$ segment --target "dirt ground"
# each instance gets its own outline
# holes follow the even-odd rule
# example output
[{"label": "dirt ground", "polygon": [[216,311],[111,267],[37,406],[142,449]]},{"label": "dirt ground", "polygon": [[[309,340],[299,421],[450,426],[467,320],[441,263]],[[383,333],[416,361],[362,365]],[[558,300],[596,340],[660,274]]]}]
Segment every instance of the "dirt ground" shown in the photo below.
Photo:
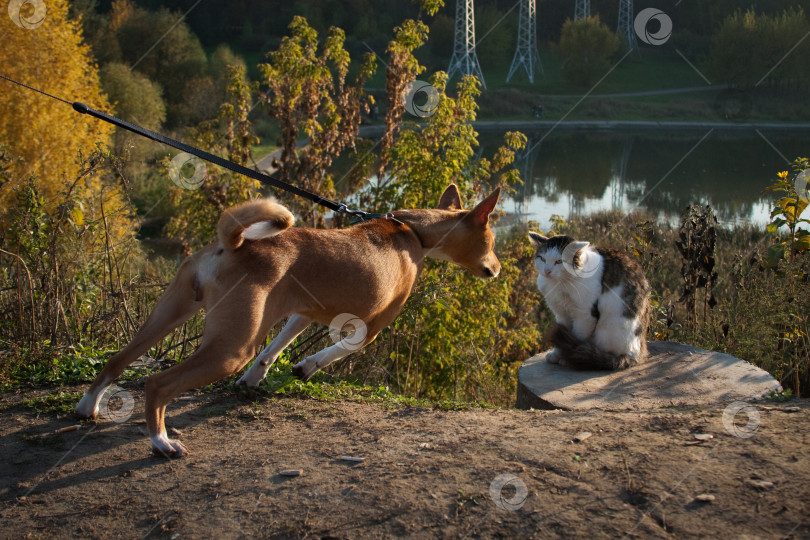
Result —
[{"label": "dirt ground", "polygon": [[[723,425],[723,408],[668,408],[645,412],[602,411],[578,412],[467,409],[460,411],[290,398],[253,397],[230,392],[188,394],[169,407],[167,421],[193,453],[179,461],[152,456],[145,432],[142,392],[134,387],[135,413],[123,423],[86,422],[80,430],[47,435],[77,422],[74,416],[35,412],[19,403],[44,391],[9,394],[0,397],[0,480],[1,536],[9,538],[376,538],[500,538],[619,537],[810,538],[810,401],[757,405],[760,417],[753,438],[734,437]],[[593,435],[580,443],[573,440],[583,430]],[[303,471],[297,478],[281,475],[288,470]],[[695,434],[714,435],[701,443]]]}]

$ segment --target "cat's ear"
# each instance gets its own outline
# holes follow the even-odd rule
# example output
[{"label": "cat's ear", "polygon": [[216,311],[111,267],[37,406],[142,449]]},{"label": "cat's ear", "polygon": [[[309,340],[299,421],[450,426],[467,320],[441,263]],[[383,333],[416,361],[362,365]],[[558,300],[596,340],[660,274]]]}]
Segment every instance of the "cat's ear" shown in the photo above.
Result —
[{"label": "cat's ear", "polygon": [[590,243],[586,241],[575,241],[570,243],[566,250],[570,250],[574,254],[578,253],[581,250],[590,245]]},{"label": "cat's ear", "polygon": [[546,244],[548,240],[548,238],[536,232],[530,231],[529,234],[529,238],[533,245],[538,248]]}]

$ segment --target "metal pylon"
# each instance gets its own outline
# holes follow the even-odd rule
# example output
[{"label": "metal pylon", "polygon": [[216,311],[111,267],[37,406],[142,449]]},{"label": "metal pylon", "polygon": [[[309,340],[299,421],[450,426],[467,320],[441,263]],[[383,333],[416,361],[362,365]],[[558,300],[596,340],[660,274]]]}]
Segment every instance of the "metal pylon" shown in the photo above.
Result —
[{"label": "metal pylon", "polygon": [[638,45],[634,28],[633,4],[633,0],[619,0],[619,6],[617,32],[619,36],[623,39],[628,49],[633,50],[638,52]]},{"label": "metal pylon", "polygon": [[618,166],[618,170],[613,180],[612,209],[621,209],[623,206],[625,191],[627,183],[627,170],[636,136],[631,136],[625,139],[622,155]]},{"label": "metal pylon", "polygon": [[544,73],[537,48],[537,23],[536,0],[522,0],[520,10],[517,47],[506,80],[507,84],[520,66],[524,67],[528,76],[529,81],[533,84],[534,80],[534,72],[536,68],[541,77],[545,79]]},{"label": "metal pylon", "polygon": [[473,0],[457,0],[455,26],[454,51],[448,69],[448,80],[458,73],[462,75],[473,75],[479,78],[482,88],[487,89],[475,49],[475,37]]},{"label": "metal pylon", "polygon": [[521,221],[525,215],[528,202],[534,194],[534,168],[539,152],[540,141],[537,141],[535,137],[529,136],[524,148],[516,152],[513,165],[519,171],[522,182],[513,199],[515,206],[515,213]]},{"label": "metal pylon", "polygon": [[590,17],[590,0],[576,0],[575,8],[574,20]]}]

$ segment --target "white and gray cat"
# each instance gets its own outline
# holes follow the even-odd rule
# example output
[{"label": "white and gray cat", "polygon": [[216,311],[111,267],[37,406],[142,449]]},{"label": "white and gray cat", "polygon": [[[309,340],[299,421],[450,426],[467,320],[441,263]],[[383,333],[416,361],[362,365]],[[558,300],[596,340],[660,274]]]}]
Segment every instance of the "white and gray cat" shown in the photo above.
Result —
[{"label": "white and gray cat", "polygon": [[537,285],[547,304],[555,316],[556,323],[549,336],[555,348],[546,357],[549,362],[556,363],[562,362],[576,369],[623,369],[645,361],[647,356],[646,335],[649,322],[649,303],[650,287],[640,263],[629,254],[621,250],[590,247],[590,243],[559,235],[548,238],[531,231],[529,236],[536,249],[535,266],[538,271]]}]

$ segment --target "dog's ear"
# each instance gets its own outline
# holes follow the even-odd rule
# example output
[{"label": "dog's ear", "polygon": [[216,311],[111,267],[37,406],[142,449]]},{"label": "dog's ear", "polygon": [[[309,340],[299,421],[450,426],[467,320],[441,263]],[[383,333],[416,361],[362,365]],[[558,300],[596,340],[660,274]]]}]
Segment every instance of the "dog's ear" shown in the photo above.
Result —
[{"label": "dog's ear", "polygon": [[475,207],[471,212],[474,222],[479,225],[487,225],[489,222],[489,217],[495,209],[498,202],[501,189],[499,186],[495,191]]},{"label": "dog's ear", "polygon": [[463,208],[461,201],[460,193],[456,184],[450,184],[445,190],[440,199],[438,209],[447,210],[462,210]]}]

